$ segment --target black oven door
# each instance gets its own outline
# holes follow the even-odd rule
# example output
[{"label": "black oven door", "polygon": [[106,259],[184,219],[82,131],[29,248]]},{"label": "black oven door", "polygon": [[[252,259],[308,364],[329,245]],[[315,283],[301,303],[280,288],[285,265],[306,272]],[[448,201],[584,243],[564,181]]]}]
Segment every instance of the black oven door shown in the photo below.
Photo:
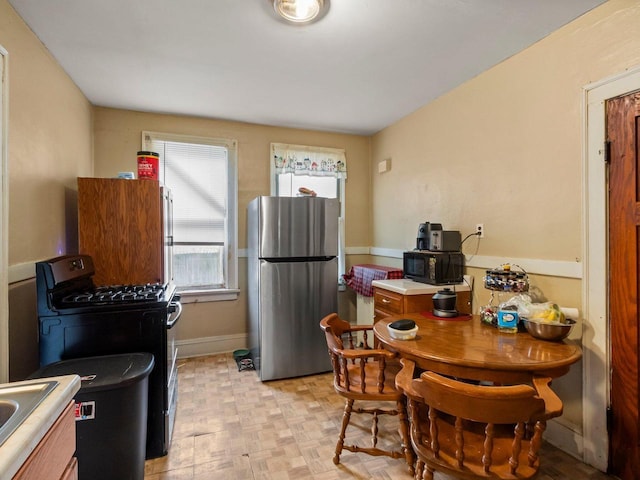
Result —
[{"label": "black oven door", "polygon": [[403,267],[404,277],[412,279],[421,282],[426,282],[426,278],[428,274],[427,265],[428,258],[424,253],[410,252],[403,252]]}]

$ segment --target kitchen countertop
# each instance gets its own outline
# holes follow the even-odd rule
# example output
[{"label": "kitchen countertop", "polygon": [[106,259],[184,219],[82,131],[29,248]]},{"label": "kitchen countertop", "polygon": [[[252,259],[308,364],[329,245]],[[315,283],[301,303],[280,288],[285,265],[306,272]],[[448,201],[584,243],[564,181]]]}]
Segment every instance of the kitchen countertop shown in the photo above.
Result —
[{"label": "kitchen countertop", "polygon": [[381,288],[404,295],[436,294],[434,293],[445,288],[449,288],[456,291],[470,291],[473,284],[473,278],[465,274],[464,278],[466,281],[458,284],[442,285],[432,285],[418,282],[408,279],[375,280],[372,282],[372,286]]},{"label": "kitchen countertop", "polygon": [[63,376],[43,378],[5,384],[0,384],[0,387],[9,386],[18,386],[47,381],[57,381],[58,385],[51,392],[36,408],[18,428],[14,431],[0,447],[0,480],[9,480],[13,477],[60,415],[80,388],[80,377],[76,375],[67,375]]}]

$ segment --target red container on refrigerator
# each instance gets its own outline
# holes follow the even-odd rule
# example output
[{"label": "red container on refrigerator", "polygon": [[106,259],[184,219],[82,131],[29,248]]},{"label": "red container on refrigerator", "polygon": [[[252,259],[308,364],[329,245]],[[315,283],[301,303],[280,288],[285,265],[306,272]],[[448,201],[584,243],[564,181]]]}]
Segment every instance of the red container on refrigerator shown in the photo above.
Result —
[{"label": "red container on refrigerator", "polygon": [[154,152],[146,151],[140,151],[137,153],[138,173],[138,179],[147,179],[158,180],[159,164],[159,154]]}]

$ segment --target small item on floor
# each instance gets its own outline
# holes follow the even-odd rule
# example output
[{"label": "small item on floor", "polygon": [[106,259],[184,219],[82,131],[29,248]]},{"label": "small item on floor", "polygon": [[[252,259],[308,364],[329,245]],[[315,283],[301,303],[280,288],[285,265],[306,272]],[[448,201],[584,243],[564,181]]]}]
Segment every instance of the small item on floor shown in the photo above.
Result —
[{"label": "small item on floor", "polygon": [[251,358],[247,358],[237,361],[238,367],[238,371],[251,370],[255,370],[255,367]]},{"label": "small item on floor", "polygon": [[240,349],[233,352],[233,356],[238,366],[238,371],[249,370],[256,370],[252,360],[250,350],[246,349]]}]

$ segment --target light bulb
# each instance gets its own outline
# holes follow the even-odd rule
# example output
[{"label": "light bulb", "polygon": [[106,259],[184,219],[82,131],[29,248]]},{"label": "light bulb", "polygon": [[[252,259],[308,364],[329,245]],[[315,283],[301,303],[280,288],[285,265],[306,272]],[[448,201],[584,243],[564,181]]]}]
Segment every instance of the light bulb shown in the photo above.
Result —
[{"label": "light bulb", "polygon": [[296,23],[308,23],[318,16],[323,6],[323,0],[274,0],[274,8],[282,17],[291,22]]}]

